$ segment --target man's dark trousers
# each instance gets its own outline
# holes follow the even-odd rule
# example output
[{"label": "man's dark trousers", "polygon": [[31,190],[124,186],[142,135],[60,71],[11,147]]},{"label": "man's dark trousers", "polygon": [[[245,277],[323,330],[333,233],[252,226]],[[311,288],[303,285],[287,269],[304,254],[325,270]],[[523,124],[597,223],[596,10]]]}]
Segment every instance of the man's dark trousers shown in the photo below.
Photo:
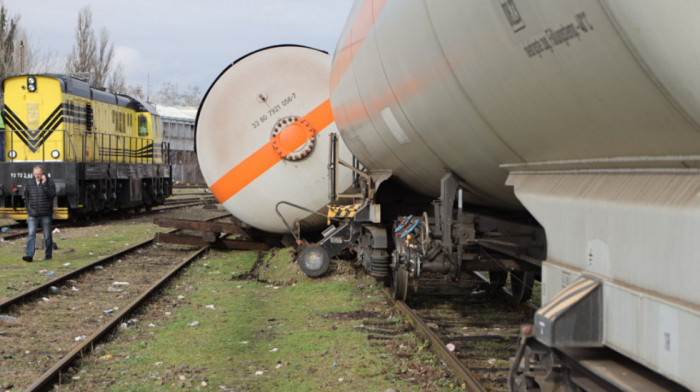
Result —
[{"label": "man's dark trousers", "polygon": [[37,229],[40,224],[44,235],[45,254],[46,258],[52,257],[53,244],[51,228],[52,220],[52,216],[42,216],[38,217],[28,216],[27,220],[28,228],[28,237],[26,245],[26,255],[32,257],[35,252],[35,245]]}]

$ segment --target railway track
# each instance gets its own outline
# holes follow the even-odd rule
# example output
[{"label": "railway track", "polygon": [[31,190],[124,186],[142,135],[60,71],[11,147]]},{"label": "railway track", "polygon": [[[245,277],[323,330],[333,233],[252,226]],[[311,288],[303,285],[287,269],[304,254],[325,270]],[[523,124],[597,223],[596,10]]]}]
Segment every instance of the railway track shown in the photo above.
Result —
[{"label": "railway track", "polygon": [[[168,210],[191,207],[206,204],[216,203],[216,199],[212,196],[206,196],[202,198],[168,199],[164,205],[153,207],[150,211],[146,211],[145,214],[153,214]],[[27,228],[10,228],[6,233],[0,233],[0,242],[9,241],[19,238],[25,237],[28,233]],[[75,225],[75,223],[67,222],[58,222],[53,225],[54,228],[61,228]],[[113,214],[111,215],[105,215],[102,219],[110,219],[110,218],[123,216],[123,214]]]},{"label": "railway track", "polygon": [[531,319],[536,307],[531,302],[514,306],[506,291],[489,289],[486,279],[479,275],[464,276],[459,282],[447,281],[440,277],[423,279],[419,290],[408,298],[406,302],[395,301],[396,306],[409,320],[412,325],[430,342],[431,346],[469,391],[506,391],[508,374],[510,367],[510,359],[515,353],[521,325]]},{"label": "railway track", "polygon": [[[128,318],[137,308],[170,279],[205,251],[206,247],[195,248],[156,245],[152,239],[132,246],[31,289],[0,303],[0,313],[12,315],[16,320],[1,320],[0,324],[4,324],[0,336],[0,350],[4,363],[0,371],[0,381],[3,388],[23,388],[27,391],[45,390],[60,378],[61,374],[74,364],[77,359],[120,324],[133,321]],[[230,215],[225,213],[207,220],[216,220]]]}]

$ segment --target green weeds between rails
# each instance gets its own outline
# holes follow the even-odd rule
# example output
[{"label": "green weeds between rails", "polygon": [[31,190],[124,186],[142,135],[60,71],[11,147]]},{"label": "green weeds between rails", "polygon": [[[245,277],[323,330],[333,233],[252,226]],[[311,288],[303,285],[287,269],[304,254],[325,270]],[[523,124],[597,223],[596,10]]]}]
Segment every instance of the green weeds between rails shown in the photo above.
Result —
[{"label": "green weeds between rails", "polygon": [[[255,251],[227,252],[210,251],[205,259],[198,260],[145,309],[120,329],[111,342],[101,345],[95,354],[84,359],[80,370],[64,378],[70,380],[57,390],[156,391],[186,390],[219,391],[309,391],[324,390],[347,391],[383,391],[390,388],[401,391],[452,390],[456,384],[447,374],[433,354],[419,346],[420,342],[411,331],[394,338],[417,349],[408,361],[385,351],[385,347],[369,345],[366,333],[356,327],[362,323],[362,318],[333,317],[339,314],[361,313],[369,308],[392,312],[381,286],[363,274],[357,274],[344,263],[333,265],[335,271],[328,276],[313,280],[305,277],[291,261],[291,251],[286,250],[263,254],[259,277],[249,280],[232,279],[250,271],[259,255]],[[428,380],[417,381],[406,374],[417,366],[441,375]]]}]

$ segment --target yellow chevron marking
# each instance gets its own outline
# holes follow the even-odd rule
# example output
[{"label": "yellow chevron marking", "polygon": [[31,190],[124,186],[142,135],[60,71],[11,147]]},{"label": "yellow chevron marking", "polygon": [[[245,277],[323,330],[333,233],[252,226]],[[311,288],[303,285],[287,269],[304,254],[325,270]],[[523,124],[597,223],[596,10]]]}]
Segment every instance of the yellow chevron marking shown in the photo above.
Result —
[{"label": "yellow chevron marking", "polygon": [[362,204],[360,203],[356,203],[358,204],[339,206],[329,206],[327,216],[327,224],[330,224],[331,218],[350,218],[354,217],[356,213],[360,208]]}]

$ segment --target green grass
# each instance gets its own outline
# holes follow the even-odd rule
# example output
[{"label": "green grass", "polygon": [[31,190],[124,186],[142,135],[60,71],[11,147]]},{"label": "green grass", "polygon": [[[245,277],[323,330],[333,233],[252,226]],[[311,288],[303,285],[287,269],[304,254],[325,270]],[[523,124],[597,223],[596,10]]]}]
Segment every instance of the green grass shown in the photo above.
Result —
[{"label": "green grass", "polygon": [[[353,327],[361,324],[361,320],[340,320],[327,316],[335,312],[347,312],[362,309],[366,304],[386,301],[381,288],[368,277],[330,277],[314,280],[298,275],[298,267],[292,264],[289,250],[282,250],[274,256],[260,277],[270,282],[285,282],[283,286],[253,281],[231,280],[231,276],[248,271],[256,260],[257,252],[210,252],[206,259],[197,261],[179,280],[163,293],[162,298],[136,317],[140,320],[133,329],[121,330],[113,342],[102,346],[103,353],[114,355],[113,359],[102,360],[96,355],[86,359],[80,381],[64,386],[69,390],[89,390],[98,386],[109,391],[168,391],[181,388],[188,390],[227,390],[268,391],[273,390],[312,391],[319,390],[354,391],[395,389],[403,391],[422,390],[421,386],[399,376],[401,371],[395,357],[384,353],[383,348],[370,346],[364,332]],[[419,361],[440,366],[435,356],[427,350],[419,352]],[[432,386],[432,390],[449,390],[454,383],[448,379]],[[194,320],[200,323],[195,327],[186,326]],[[408,334],[401,339],[416,339],[414,335]],[[158,327],[146,327],[151,321]],[[178,300],[178,295],[184,295],[186,299]],[[206,305],[214,305],[215,309],[207,309]]]},{"label": "green grass", "polygon": [[[21,258],[24,254],[26,239],[22,238],[5,243],[0,248],[0,299],[8,298],[28,289],[43,283],[83,265],[96,261],[102,256],[108,255],[136,243],[152,238],[155,232],[166,230],[152,225],[152,219],[145,219],[126,223],[115,222],[99,225],[76,228],[61,228],[59,233],[53,234],[53,239],[60,249],[54,251],[52,261],[38,261],[44,257],[44,249],[37,249],[32,263],[26,263]],[[43,244],[43,234],[37,234],[37,244]],[[54,276],[47,276],[48,271],[54,271]],[[70,262],[68,266],[63,265]]]}]

